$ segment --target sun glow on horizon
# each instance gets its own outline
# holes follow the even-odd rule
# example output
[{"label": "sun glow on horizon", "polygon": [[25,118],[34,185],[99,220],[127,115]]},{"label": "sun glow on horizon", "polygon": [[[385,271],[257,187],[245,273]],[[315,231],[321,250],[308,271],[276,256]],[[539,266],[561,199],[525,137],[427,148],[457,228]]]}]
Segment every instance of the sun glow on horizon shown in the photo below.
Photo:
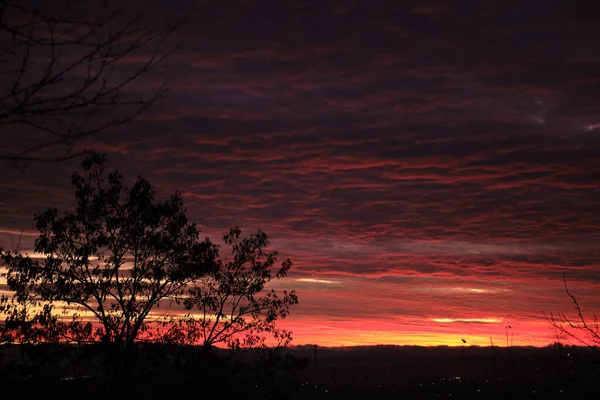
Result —
[{"label": "sun glow on horizon", "polygon": [[431,318],[430,320],[434,322],[441,323],[500,323],[504,321],[502,319],[494,318],[455,318],[457,319],[451,318]]}]

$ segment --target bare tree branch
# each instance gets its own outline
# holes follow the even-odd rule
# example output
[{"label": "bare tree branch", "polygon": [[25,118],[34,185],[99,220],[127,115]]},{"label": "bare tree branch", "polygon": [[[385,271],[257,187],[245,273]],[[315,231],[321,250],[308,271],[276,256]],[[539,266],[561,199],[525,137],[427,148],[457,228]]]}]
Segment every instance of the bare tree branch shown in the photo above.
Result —
[{"label": "bare tree branch", "polygon": [[181,22],[154,27],[155,23],[145,24],[144,15],[133,10],[128,1],[72,0],[59,0],[51,2],[36,0],[4,0],[0,6],[0,139],[10,148],[0,151],[0,160],[8,161],[17,166],[23,162],[52,162],[66,160],[90,153],[90,149],[82,148],[78,145],[82,140],[133,120],[163,98],[166,93],[166,83],[149,93],[141,93],[133,86],[150,73],[177,48],[166,44]]},{"label": "bare tree branch", "polygon": [[593,315],[593,322],[591,322],[585,317],[582,309],[576,297],[570,291],[567,283],[566,274],[563,273],[563,281],[566,293],[573,303],[576,315],[576,320],[572,320],[563,313],[551,313],[548,315],[544,312],[544,316],[556,331],[561,333],[567,337],[572,339],[580,344],[596,351],[600,353],[600,334],[598,321],[596,315]]}]

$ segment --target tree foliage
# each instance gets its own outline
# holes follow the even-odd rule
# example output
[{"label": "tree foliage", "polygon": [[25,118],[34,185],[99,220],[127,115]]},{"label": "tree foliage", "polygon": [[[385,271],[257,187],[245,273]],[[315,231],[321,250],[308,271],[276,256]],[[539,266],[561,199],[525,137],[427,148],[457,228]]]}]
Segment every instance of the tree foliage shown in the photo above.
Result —
[{"label": "tree foliage", "polygon": [[75,145],[81,140],[133,119],[161,98],[165,92],[164,83],[154,91],[144,94],[132,89],[140,79],[155,69],[173,49],[166,47],[166,40],[180,23],[147,22],[130,4],[133,0],[116,1],[108,0],[1,0],[0,5],[0,142],[6,150],[0,153],[0,158],[15,163],[22,161],[52,161],[68,159],[90,151]]},{"label": "tree foliage", "polygon": [[278,293],[274,288],[267,289],[267,285],[275,280],[285,277],[292,264],[289,258],[282,262],[280,266],[276,267],[278,252],[268,251],[269,239],[265,233],[260,231],[242,239],[240,229],[236,228],[231,230],[223,236],[223,241],[230,251],[229,256],[217,258],[215,268],[188,288],[185,297],[178,299],[190,313],[183,318],[171,323],[166,337],[169,342],[200,344],[207,347],[222,343],[234,349],[244,348],[263,347],[267,338],[272,337],[277,345],[287,345],[291,339],[290,333],[276,328],[276,321],[287,317],[292,306],[298,303],[298,299],[294,291]]},{"label": "tree foliage", "polygon": [[[271,249],[268,235],[261,231],[243,238],[239,228],[232,229],[223,236],[224,246],[215,245],[207,238],[201,240],[197,226],[188,221],[180,192],[173,193],[166,200],[157,200],[155,190],[147,180],[139,178],[127,188],[119,171],[105,172],[105,156],[93,155],[83,161],[81,170],[72,175],[75,198],[74,211],[66,212],[50,209],[34,216],[40,236],[36,239],[33,254],[24,253],[20,249],[0,250],[0,259],[7,271],[3,275],[13,295],[0,298],[0,314],[6,318],[0,325],[0,343],[19,343],[23,345],[44,345],[32,353],[56,360],[72,352],[64,347],[64,343],[95,344],[77,348],[104,349],[103,355],[117,374],[127,371],[135,357],[136,342],[142,341],[176,345],[200,344],[207,348],[221,344],[233,349],[265,347],[271,343],[280,348],[290,343],[291,333],[276,327],[277,320],[286,318],[298,299],[294,291],[277,292],[275,282],[286,276],[292,264],[288,258],[277,266],[278,253]],[[169,307],[160,307],[161,301]],[[57,373],[54,366],[49,372]],[[220,253],[225,247],[227,255]]]},{"label": "tree foliage", "polygon": [[[208,239],[200,241],[198,227],[188,222],[180,193],[176,192],[164,201],[156,200],[154,190],[147,180],[138,178],[130,189],[123,186],[123,178],[118,172],[104,173],[105,158],[94,155],[82,163],[84,174],[75,173],[72,177],[76,202],[75,212],[60,213],[54,208],[35,216],[37,229],[41,232],[35,243],[35,251],[43,258],[34,258],[17,251],[3,251],[0,256],[8,268],[6,275],[8,286],[15,293],[11,299],[5,297],[0,310],[8,314],[5,328],[13,327],[12,334],[17,334],[19,340],[50,341],[68,340],[78,342],[85,340],[131,345],[146,328],[148,315],[162,300],[172,300],[181,295],[190,283],[205,275],[214,265],[216,248]],[[57,311],[62,305],[69,320]],[[100,323],[97,328],[92,329],[92,321]]]}]

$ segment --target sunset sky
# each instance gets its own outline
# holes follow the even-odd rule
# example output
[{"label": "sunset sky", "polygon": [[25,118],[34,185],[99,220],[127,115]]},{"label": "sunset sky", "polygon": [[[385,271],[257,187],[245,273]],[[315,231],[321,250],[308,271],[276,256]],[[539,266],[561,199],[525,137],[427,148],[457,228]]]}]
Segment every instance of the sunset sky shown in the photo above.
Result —
[{"label": "sunset sky", "polygon": [[[315,343],[328,346],[368,344],[463,344],[506,344],[506,332],[513,335],[513,344],[546,345],[557,339],[542,311],[573,313],[561,279],[565,271],[571,288],[590,315],[600,308],[600,7],[594,3],[541,0],[518,1],[310,1],[154,0],[146,2],[151,13],[189,20],[171,40],[182,47],[134,88],[151,92],[167,78],[169,93],[162,103],[133,122],[79,144],[106,153],[110,169],[119,169],[129,179],[141,174],[164,196],[177,189],[183,190],[190,219],[200,225],[204,234],[217,241],[221,233],[237,225],[247,234],[260,228],[273,237],[273,247],[294,262],[290,275],[275,286],[297,290],[300,302],[281,326],[293,330],[295,344]],[[73,197],[69,177],[80,161],[73,160],[58,164],[31,164],[21,173],[7,164],[0,166],[0,246],[7,247],[22,232],[24,248],[30,247],[35,235],[33,214],[51,207],[70,209]],[[20,137],[1,138],[1,146],[18,148]]]}]

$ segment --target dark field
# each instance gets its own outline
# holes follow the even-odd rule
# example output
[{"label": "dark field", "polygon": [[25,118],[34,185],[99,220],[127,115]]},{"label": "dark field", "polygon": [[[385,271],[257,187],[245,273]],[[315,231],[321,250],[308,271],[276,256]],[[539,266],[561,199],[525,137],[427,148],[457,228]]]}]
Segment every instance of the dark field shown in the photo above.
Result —
[{"label": "dark field", "polygon": [[[3,398],[42,398],[131,399],[167,399],[177,397],[227,399],[437,399],[596,399],[600,390],[600,358],[593,350],[571,347],[561,348],[483,348],[473,347],[455,348],[439,347],[435,348],[382,346],[347,348],[317,348],[316,354],[312,346],[295,347],[281,356],[263,359],[253,352],[238,354],[232,358],[230,352],[216,349],[209,357],[196,348],[168,347],[153,346],[143,350],[136,372],[126,379],[102,374],[101,365],[81,363],[72,368],[48,358],[56,367],[37,365],[38,376],[31,375],[26,370],[20,375],[2,373],[0,377]],[[4,347],[3,354],[18,354],[18,349]]]},{"label": "dark field", "polygon": [[359,399],[363,398],[390,399],[436,399],[440,398],[469,399],[508,399],[521,398],[544,399],[551,398],[574,399],[589,399],[600,398],[600,359],[589,350],[578,348],[564,348],[561,356],[555,348],[512,348],[510,353],[506,348],[441,348],[393,347],[389,346],[346,349],[318,349],[315,364],[314,351],[305,350],[302,355],[310,360],[309,367],[298,374],[300,385],[293,395],[292,399]]}]

